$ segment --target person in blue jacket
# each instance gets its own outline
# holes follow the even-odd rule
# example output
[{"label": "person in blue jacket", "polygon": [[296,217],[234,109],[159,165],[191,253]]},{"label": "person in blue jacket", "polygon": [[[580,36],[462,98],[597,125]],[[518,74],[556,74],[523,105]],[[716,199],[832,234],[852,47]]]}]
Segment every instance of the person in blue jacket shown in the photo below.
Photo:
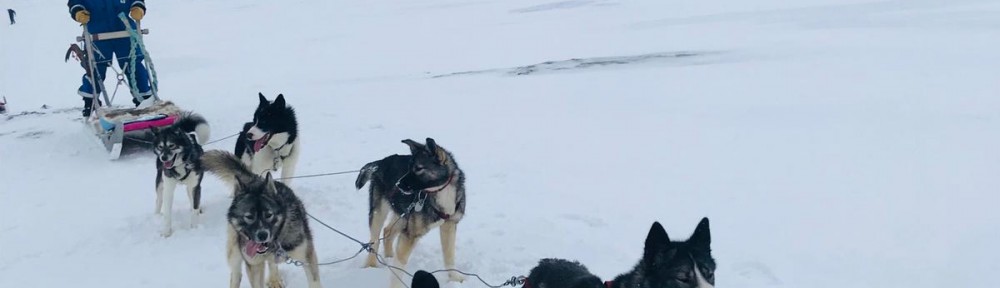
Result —
[{"label": "person in blue jacket", "polygon": [[[125,25],[118,16],[121,13],[126,13],[132,18],[127,21],[133,30],[137,28],[136,22],[141,20],[145,16],[146,8],[144,1],[138,0],[68,0],[69,14],[73,19],[86,27],[91,34],[122,31],[126,30]],[[131,67],[129,56],[131,47],[131,42],[129,38],[114,39],[94,41],[94,45],[96,50],[94,54],[96,64],[96,81],[100,82],[104,80],[106,71],[111,62],[112,56],[117,57],[119,67],[124,70],[125,75],[131,75],[134,68],[135,78],[138,95],[133,95],[133,102],[137,107],[140,102],[152,96],[148,72],[142,62],[144,57],[138,48],[135,52],[136,56],[135,67]],[[88,117],[90,113],[90,107],[94,100],[100,92],[100,85],[94,88],[85,73],[78,94],[83,97],[84,104],[83,116]]]}]

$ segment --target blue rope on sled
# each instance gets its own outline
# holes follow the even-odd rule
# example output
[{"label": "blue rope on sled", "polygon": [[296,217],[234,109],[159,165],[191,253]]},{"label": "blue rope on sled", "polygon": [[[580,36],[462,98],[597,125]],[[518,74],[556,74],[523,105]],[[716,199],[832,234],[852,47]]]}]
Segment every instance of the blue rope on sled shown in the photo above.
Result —
[{"label": "blue rope on sled", "polygon": [[130,81],[130,87],[133,97],[140,94],[139,93],[135,80],[136,54],[137,47],[140,49],[144,58],[144,63],[148,70],[151,87],[152,95],[158,99],[158,83],[156,71],[149,54],[145,46],[141,36],[137,30],[133,29],[125,13],[123,12],[118,15],[120,20],[125,24],[126,30],[129,34],[131,42],[130,53],[129,57],[131,70]]}]

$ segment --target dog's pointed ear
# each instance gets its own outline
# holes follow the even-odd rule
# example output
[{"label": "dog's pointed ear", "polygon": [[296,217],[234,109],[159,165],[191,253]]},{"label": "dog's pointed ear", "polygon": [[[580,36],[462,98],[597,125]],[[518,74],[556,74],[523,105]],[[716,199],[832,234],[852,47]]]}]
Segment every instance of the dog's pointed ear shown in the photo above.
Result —
[{"label": "dog's pointed ear", "polygon": [[430,152],[435,153],[438,147],[434,139],[428,137],[427,139],[426,137],[426,147],[429,153]]},{"label": "dog's pointed ear", "polygon": [[283,94],[279,94],[275,100],[274,103],[275,106],[280,107],[286,107],[286,104],[285,99],[283,96]]},{"label": "dog's pointed ear", "polygon": [[668,250],[671,245],[669,237],[661,224],[657,222],[654,222],[649,232],[645,241],[644,255],[644,259],[651,260],[657,259],[661,253]]},{"label": "dog's pointed ear", "polygon": [[276,185],[271,173],[270,172],[266,172],[265,177],[265,184],[266,182],[265,188],[265,192],[268,193],[273,194],[277,194],[277,190]]},{"label": "dog's pointed ear", "polygon": [[266,105],[270,103],[266,98],[260,91],[259,94],[259,100],[261,105]]},{"label": "dog's pointed ear", "polygon": [[692,235],[686,242],[690,244],[694,247],[710,251],[711,238],[710,234],[709,219],[705,216],[699,223],[695,229]]},{"label": "dog's pointed ear", "polygon": [[403,143],[407,145],[408,145],[411,151],[411,155],[417,155],[424,151],[424,145],[421,144],[410,139],[406,139],[401,141]]},{"label": "dog's pointed ear", "polygon": [[234,179],[237,184],[237,188],[236,194],[247,193],[249,189],[248,185],[254,181],[255,181],[254,176],[240,173],[236,173],[234,176]]},{"label": "dog's pointed ear", "polygon": [[244,181],[242,181],[238,175],[236,178],[236,183],[235,187],[234,196],[243,195],[241,194],[247,193],[248,189]]},{"label": "dog's pointed ear", "polygon": [[437,142],[432,138],[427,137],[426,140],[426,148],[430,154],[435,156],[438,162],[442,164],[446,163],[448,157],[446,151],[435,143]]}]

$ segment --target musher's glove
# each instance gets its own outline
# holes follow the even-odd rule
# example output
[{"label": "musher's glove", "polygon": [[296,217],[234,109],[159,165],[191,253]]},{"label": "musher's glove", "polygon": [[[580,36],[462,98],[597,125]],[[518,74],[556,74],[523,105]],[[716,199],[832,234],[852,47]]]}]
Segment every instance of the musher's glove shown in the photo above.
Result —
[{"label": "musher's glove", "polygon": [[146,11],[139,7],[132,7],[130,10],[130,17],[136,21],[141,21],[144,16],[145,12]]},{"label": "musher's glove", "polygon": [[90,15],[89,11],[85,10],[82,10],[75,13],[74,20],[82,24],[86,24],[88,23],[90,19]]}]

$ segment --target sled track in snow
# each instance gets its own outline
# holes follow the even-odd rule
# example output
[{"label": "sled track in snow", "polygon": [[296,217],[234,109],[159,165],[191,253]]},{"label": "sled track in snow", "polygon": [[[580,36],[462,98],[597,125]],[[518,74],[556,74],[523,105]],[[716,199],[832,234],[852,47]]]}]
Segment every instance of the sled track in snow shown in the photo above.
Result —
[{"label": "sled track in snow", "polygon": [[512,13],[527,13],[554,10],[572,9],[577,8],[584,7],[596,4],[602,1],[588,0],[570,0],[568,1],[561,1],[542,4],[516,9],[509,11]]},{"label": "sled track in snow", "polygon": [[481,74],[497,74],[513,76],[521,76],[537,74],[565,72],[605,67],[609,67],[644,64],[653,64],[673,66],[684,66],[723,62],[717,57],[724,54],[716,51],[682,51],[678,52],[667,52],[644,54],[639,55],[583,58],[574,58],[566,60],[550,61],[529,65],[510,68],[489,69],[458,72],[436,75],[430,78],[440,78],[458,76],[465,76]]}]

